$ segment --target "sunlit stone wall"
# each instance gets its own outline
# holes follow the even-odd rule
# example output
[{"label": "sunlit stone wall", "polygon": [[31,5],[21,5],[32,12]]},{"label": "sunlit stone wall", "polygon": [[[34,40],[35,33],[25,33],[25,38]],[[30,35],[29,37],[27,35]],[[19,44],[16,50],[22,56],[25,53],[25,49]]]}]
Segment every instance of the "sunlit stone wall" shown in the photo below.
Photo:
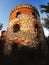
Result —
[{"label": "sunlit stone wall", "polygon": [[8,27],[7,30],[7,39],[5,40],[9,43],[6,43],[6,48],[7,46],[9,49],[9,50],[12,48],[9,48],[11,46],[8,47],[8,45],[10,45],[15,44],[12,42],[16,42],[14,43],[19,44],[17,45],[21,47],[22,46],[32,47],[36,47],[38,44],[42,44],[43,43],[44,45],[44,35],[41,23],[40,22],[40,17],[39,13],[36,8],[30,5],[24,4],[17,6],[12,10],[10,14]]}]

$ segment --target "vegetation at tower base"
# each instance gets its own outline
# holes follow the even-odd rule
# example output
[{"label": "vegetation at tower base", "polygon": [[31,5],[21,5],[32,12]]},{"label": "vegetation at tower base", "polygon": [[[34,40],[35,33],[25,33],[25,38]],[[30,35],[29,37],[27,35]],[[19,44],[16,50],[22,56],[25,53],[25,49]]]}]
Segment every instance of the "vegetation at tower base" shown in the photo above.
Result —
[{"label": "vegetation at tower base", "polygon": [[[38,12],[36,8],[32,6],[26,4],[22,4],[22,5],[17,6],[13,9],[15,10],[12,10],[11,15],[10,13],[9,24],[7,30],[6,41],[4,51],[5,54],[10,54],[14,51],[19,51],[19,52],[22,51],[26,52],[26,50],[30,51],[28,50],[33,50],[34,48],[34,50],[38,49],[38,47],[39,45],[42,49],[43,50],[42,53],[47,51],[47,46],[45,40],[45,38],[41,23],[40,22],[40,17]],[[17,52],[16,52],[16,53],[17,53]]]}]

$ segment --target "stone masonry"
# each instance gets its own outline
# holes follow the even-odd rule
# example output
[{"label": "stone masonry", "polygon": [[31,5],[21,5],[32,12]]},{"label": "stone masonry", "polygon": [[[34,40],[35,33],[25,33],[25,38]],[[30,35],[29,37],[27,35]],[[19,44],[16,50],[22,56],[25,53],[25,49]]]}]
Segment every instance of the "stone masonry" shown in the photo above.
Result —
[{"label": "stone masonry", "polygon": [[10,15],[9,22],[7,30],[7,40],[6,38],[7,44],[6,42],[5,47],[9,50],[11,50],[11,45],[14,44],[13,42],[15,42],[17,44],[19,44],[17,45],[21,47],[22,46],[26,46],[30,48],[35,47],[39,44],[43,43],[44,45],[44,40],[45,40],[43,31],[42,26],[40,22],[40,17],[39,13],[36,8],[30,5],[24,4],[21,5],[17,6],[11,11]]}]

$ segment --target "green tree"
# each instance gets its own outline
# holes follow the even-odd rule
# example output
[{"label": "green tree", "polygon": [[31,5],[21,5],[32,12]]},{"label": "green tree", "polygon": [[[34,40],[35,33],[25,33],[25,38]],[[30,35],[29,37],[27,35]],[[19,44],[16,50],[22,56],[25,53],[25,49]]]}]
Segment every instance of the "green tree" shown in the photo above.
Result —
[{"label": "green tree", "polygon": [[45,26],[43,27],[47,27],[45,28],[49,29],[49,3],[46,4],[48,5],[41,5],[43,4],[40,5],[41,11],[41,13],[43,13],[47,14],[47,18],[43,18],[44,22],[45,21],[43,25]]}]

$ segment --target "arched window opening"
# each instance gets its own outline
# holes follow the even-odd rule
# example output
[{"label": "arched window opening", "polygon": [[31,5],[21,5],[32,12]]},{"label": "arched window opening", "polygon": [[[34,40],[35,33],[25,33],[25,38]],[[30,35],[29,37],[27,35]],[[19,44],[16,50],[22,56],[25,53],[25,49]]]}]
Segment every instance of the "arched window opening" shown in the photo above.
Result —
[{"label": "arched window opening", "polygon": [[32,13],[32,17],[37,19],[37,13],[33,12]]},{"label": "arched window opening", "polygon": [[19,18],[21,14],[20,13],[19,11],[17,14],[16,12],[16,17]]},{"label": "arched window opening", "polygon": [[21,29],[20,28],[19,24],[15,24],[13,28],[13,32],[17,32]]},{"label": "arched window opening", "polygon": [[35,12],[32,12],[33,19],[35,16]]}]

